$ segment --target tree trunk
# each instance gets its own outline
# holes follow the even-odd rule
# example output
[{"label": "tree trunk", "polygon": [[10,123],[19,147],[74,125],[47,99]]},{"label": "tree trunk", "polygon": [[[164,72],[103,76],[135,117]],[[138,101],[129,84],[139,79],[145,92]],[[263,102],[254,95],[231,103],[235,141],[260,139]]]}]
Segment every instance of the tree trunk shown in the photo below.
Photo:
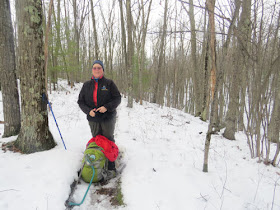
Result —
[{"label": "tree trunk", "polygon": [[[216,126],[216,121],[215,116],[217,111],[216,106],[217,108],[218,98],[218,93],[216,85],[216,76],[215,78],[216,70],[216,60],[215,31],[214,12],[215,4],[215,0],[207,0],[206,2],[206,6],[209,16],[210,34],[211,32],[210,45],[212,68],[211,73],[212,71],[212,80],[211,78],[212,83],[214,82],[211,89],[212,95],[212,100],[210,117],[210,121],[208,127],[208,131],[206,136],[204,154],[203,172],[208,172],[208,159],[210,146],[211,136],[213,134],[213,130]],[[218,83],[220,79],[219,77],[217,83]]]},{"label": "tree trunk", "polygon": [[194,9],[193,0],[189,0],[189,10],[188,14],[190,19],[191,29],[191,56],[193,72],[194,84],[194,92],[195,112],[195,116],[197,116],[201,115],[202,111],[202,94],[201,87],[203,83],[201,83],[201,81],[202,75],[200,75],[200,74],[197,61],[197,56],[196,35],[196,31],[194,13]]},{"label": "tree trunk", "polygon": [[229,96],[229,103],[225,124],[226,122],[226,127],[224,132],[223,135],[226,138],[230,140],[235,140],[236,123],[237,115],[237,110],[239,106],[239,100],[238,102],[239,96],[239,75],[240,73],[239,69],[240,67],[239,56],[237,52],[234,56],[234,70],[232,73],[231,86]]},{"label": "tree trunk", "polygon": [[[56,41],[53,59],[54,65],[54,69],[53,67],[51,74],[52,72],[51,79],[51,83],[53,83],[53,87],[55,91],[56,89],[57,79],[58,67],[59,65],[58,60],[59,56],[60,58],[59,51],[62,47],[61,44],[60,34],[61,28],[61,20],[60,16],[61,8],[61,4],[59,0],[57,3],[57,16],[55,15],[55,11],[53,11],[54,21],[55,21],[56,35]],[[50,88],[50,94],[51,92],[51,86]]]},{"label": "tree trunk", "polygon": [[123,61],[124,59],[124,66],[122,61],[121,63],[122,65],[121,71],[123,76],[123,81],[125,81],[123,86],[124,86],[125,93],[127,94],[128,78],[127,68],[128,62],[127,48],[126,39],[125,23],[124,18],[123,11],[123,7],[122,0],[119,0],[120,11],[121,21],[121,28],[122,46],[122,53],[123,59],[120,59]]},{"label": "tree trunk", "polygon": [[139,91],[140,103],[142,106],[143,94],[143,72],[145,65],[145,46],[147,30],[149,18],[150,12],[151,10],[152,0],[150,0],[149,8],[148,8],[146,21],[145,22],[144,11],[144,5],[143,0],[141,0],[142,8],[142,35],[141,44],[140,57],[139,74]]},{"label": "tree trunk", "polygon": [[94,41],[94,44],[95,48],[94,46],[95,58],[93,59],[99,59],[99,49],[98,42],[97,31],[96,27],[95,16],[93,2],[94,1],[90,0],[91,6],[91,12],[92,16],[93,28]]},{"label": "tree trunk", "polygon": [[[240,122],[242,125],[239,126],[243,127],[243,120],[244,106],[239,110],[240,104],[239,100],[241,95],[241,101],[244,101],[245,105],[245,82],[244,78],[246,78],[245,71],[247,71],[246,67],[247,65],[248,59],[244,51],[248,51],[248,43],[250,40],[250,36],[251,32],[250,28],[251,0],[247,0],[242,2],[242,11],[240,21],[238,25],[238,41],[237,48],[234,55],[234,62],[235,70],[233,73],[232,83],[231,85],[232,87],[230,91],[229,98],[229,105],[227,113],[226,122],[226,127],[225,131],[223,135],[226,139],[235,140],[235,134],[237,125],[238,113],[241,112],[243,116],[240,116]],[[236,3],[240,3],[237,0]],[[242,80],[242,82],[239,81]]]},{"label": "tree trunk", "polygon": [[229,27],[227,37],[225,42],[223,46],[223,49],[224,47],[227,55],[227,53],[228,47],[232,36],[233,28],[234,30],[236,20],[239,16],[239,12],[241,4],[241,0],[234,0],[235,10],[233,15],[232,20]]},{"label": "tree trunk", "polygon": [[162,81],[161,80],[163,67],[164,57],[164,48],[166,35],[167,25],[167,14],[168,2],[169,1],[165,0],[164,19],[163,27],[162,28],[162,32],[160,40],[160,43],[159,56],[157,68],[155,85],[154,92],[154,96],[152,102],[160,104],[160,91],[164,91],[160,88],[164,88],[161,85]]},{"label": "tree trunk", "polygon": [[246,98],[245,100],[246,94],[246,88],[248,75],[249,57],[247,53],[244,52],[249,52],[251,47],[251,36],[252,32],[251,25],[251,1],[253,0],[245,0],[247,1],[242,1],[242,11],[240,20],[241,28],[241,36],[239,40],[240,51],[239,55],[241,55],[241,51],[242,53],[241,60],[242,64],[240,67],[241,71],[240,76],[241,76],[240,83],[240,103],[237,117],[238,123],[238,130],[242,131],[244,127],[244,119],[243,121],[244,115],[245,104]]},{"label": "tree trunk", "polygon": [[[213,100],[215,88],[216,86],[216,44],[215,29],[215,25],[214,10],[215,0],[209,0],[205,3],[210,5],[207,5],[209,14],[210,36],[210,49],[211,55],[212,67],[210,72],[211,96],[212,100]],[[212,7],[213,5],[213,9]]]},{"label": "tree trunk", "polygon": [[43,43],[42,16],[42,4],[41,0],[16,0],[16,10],[18,25],[18,38],[20,62],[19,63],[20,74],[21,102],[21,129],[18,137],[14,145],[24,153],[31,153],[45,150],[53,148],[55,144],[53,137],[49,130],[48,123],[47,103],[42,96],[46,93],[45,78]]},{"label": "tree trunk", "polygon": [[78,20],[77,7],[77,0],[72,0],[73,6],[74,26],[73,24],[74,36],[74,46],[75,44],[74,51],[74,55],[73,62],[75,69],[71,69],[70,76],[71,84],[71,88],[75,87],[74,86],[74,83],[76,75],[76,68],[78,68],[79,62],[79,44],[78,29],[77,18]]},{"label": "tree trunk", "polygon": [[[276,79],[275,90],[275,99],[272,114],[272,118],[270,124],[272,125],[269,125],[268,136],[269,141],[276,143],[277,143],[277,149],[274,156],[272,163],[275,167],[276,165],[277,156],[279,155],[280,145],[279,133],[280,131],[280,75],[279,70],[276,75],[277,75],[278,78]],[[280,65],[280,62],[278,62],[279,63]],[[279,67],[274,67],[277,68]]]},{"label": "tree trunk", "polygon": [[51,26],[51,19],[53,3],[53,0],[50,0],[49,10],[48,15],[48,20],[45,31],[45,35],[44,50],[44,56],[45,60],[44,60],[45,78],[46,96],[48,95],[48,90],[47,92],[48,86],[48,73],[47,75],[48,71],[48,42],[49,34],[49,30]]},{"label": "tree trunk", "polygon": [[203,92],[202,109],[201,120],[205,121],[208,119],[209,111],[210,96],[209,85],[209,53],[209,45],[210,39],[209,28],[209,24],[206,24],[207,20],[206,22],[207,13],[205,11],[204,20],[205,21],[204,28],[203,47],[202,53],[204,64],[203,62],[204,78]]},{"label": "tree trunk", "polygon": [[132,1],[128,0],[126,2],[127,21],[127,30],[128,44],[127,48],[128,60],[127,66],[128,80],[128,102],[127,106],[131,108],[133,107],[133,95],[132,97],[133,91],[133,64],[134,48],[132,39],[133,29],[133,25],[131,10],[131,2]]},{"label": "tree trunk", "polygon": [[20,111],[18,89],[16,75],[16,68],[15,53],[13,35],[13,30],[11,18],[10,5],[9,0],[2,0],[0,3],[0,65],[0,78],[2,93],[3,102],[4,120],[5,121],[4,128],[4,132],[3,137],[7,137],[19,134],[20,128]]}]

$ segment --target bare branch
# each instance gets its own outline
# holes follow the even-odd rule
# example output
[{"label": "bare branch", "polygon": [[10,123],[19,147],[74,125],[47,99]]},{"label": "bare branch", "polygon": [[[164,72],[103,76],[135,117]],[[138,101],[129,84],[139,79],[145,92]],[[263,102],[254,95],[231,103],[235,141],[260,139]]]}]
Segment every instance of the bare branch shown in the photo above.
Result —
[{"label": "bare branch", "polygon": [[[230,22],[231,22],[231,19],[227,17],[220,15],[214,12],[214,15],[226,20]],[[206,7],[195,5],[193,4],[194,7],[199,8],[205,10],[206,10]],[[183,3],[186,4],[190,5],[190,3],[182,0],[177,0],[180,2],[183,4]]]},{"label": "bare branch", "polygon": [[[166,33],[170,35],[176,33],[191,33],[191,30],[177,30],[175,31],[166,31]],[[151,31],[146,33],[151,34],[159,34],[163,32],[158,31]],[[226,33],[220,32],[215,32],[215,34],[222,35],[227,35]],[[205,33],[205,31],[197,30],[194,31],[196,32]]]}]

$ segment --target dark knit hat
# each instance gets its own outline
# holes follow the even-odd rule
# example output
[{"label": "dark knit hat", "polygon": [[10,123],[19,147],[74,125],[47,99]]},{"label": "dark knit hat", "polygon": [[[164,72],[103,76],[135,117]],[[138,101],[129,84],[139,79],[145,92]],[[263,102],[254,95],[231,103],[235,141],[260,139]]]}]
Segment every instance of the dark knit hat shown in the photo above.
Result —
[{"label": "dark knit hat", "polygon": [[96,60],[94,61],[92,67],[94,64],[98,64],[102,66],[103,71],[104,71],[104,67],[103,62],[99,60]]}]

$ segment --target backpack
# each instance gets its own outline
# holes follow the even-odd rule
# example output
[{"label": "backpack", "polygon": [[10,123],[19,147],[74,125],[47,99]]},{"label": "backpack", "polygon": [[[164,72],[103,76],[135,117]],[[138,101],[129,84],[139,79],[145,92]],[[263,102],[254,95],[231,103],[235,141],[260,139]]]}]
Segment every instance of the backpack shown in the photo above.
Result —
[{"label": "backpack", "polygon": [[85,163],[85,164],[82,170],[81,175],[84,181],[89,183],[91,180],[93,173],[93,171],[92,166],[93,166],[95,174],[92,182],[97,182],[101,180],[106,177],[107,173],[106,172],[106,165],[107,159],[102,151],[104,149],[103,148],[99,146],[94,142],[88,144],[86,149],[84,153],[83,164]]}]

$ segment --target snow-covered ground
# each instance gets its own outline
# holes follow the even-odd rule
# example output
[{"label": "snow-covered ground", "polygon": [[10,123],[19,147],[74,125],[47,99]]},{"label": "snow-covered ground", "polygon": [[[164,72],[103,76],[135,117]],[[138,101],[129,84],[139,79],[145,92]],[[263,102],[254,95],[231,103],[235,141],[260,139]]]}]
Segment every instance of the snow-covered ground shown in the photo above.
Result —
[{"label": "snow-covered ground", "polygon": [[[116,143],[124,153],[124,160],[127,165],[121,177],[125,206],[117,209],[140,210],[174,210],[205,209],[209,210],[224,209],[231,209],[235,210],[244,209],[280,209],[280,169],[257,163],[257,159],[251,159],[245,135],[241,133],[236,134],[237,141],[229,141],[218,135],[212,136],[209,163],[209,173],[202,173],[205,137],[207,129],[207,123],[201,121],[197,118],[178,110],[147,103],[142,106],[135,103],[132,109],[126,107],[127,101],[124,97],[118,109],[118,117],[115,134]],[[49,112],[49,121],[50,129],[58,145],[53,150],[24,155],[0,150],[0,209],[7,210],[60,210],[65,209],[64,203],[70,192],[70,185],[77,176],[77,172],[81,165],[81,161],[86,144],[91,137],[86,117],[77,104],[77,98],[82,84],[77,84],[71,91],[64,81],[59,81],[59,91],[52,92],[49,97],[59,126],[67,148],[65,150],[51,114]],[[91,190],[82,206],[73,209],[115,209],[108,203],[93,203],[95,194],[94,186],[91,186]],[[17,137],[1,138],[4,127],[1,123],[0,128],[0,146],[3,142],[14,141]],[[0,93],[0,120],[3,120],[2,96]],[[80,201],[85,190],[81,193],[77,193],[76,198]]]}]

